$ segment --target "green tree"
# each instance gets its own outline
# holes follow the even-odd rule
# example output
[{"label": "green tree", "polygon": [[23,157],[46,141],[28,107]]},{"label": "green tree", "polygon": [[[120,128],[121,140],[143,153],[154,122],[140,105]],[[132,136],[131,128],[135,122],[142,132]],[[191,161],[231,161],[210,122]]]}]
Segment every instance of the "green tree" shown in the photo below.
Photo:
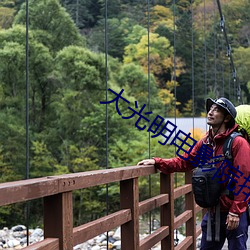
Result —
[{"label": "green tree", "polygon": [[70,14],[76,25],[79,29],[81,29],[86,30],[95,26],[100,18],[100,11],[101,6],[98,0],[87,0],[83,1],[77,0],[60,0],[61,4],[65,7]]},{"label": "green tree", "polygon": [[48,150],[47,147],[44,142],[33,141],[32,143],[31,150],[33,152],[33,156],[30,162],[30,177],[33,178],[42,177],[52,175],[56,174],[55,173],[55,169],[56,161]]},{"label": "green tree", "polygon": [[238,47],[240,48],[235,49],[234,55],[237,72],[240,77],[238,80],[237,84],[239,84],[240,83],[245,95],[245,97],[243,101],[247,103],[250,101],[249,92],[250,94],[250,87],[249,89],[250,83],[250,77],[249,66],[250,68],[248,57],[249,59],[250,53],[250,48]]},{"label": "green tree", "polygon": [[[30,93],[31,103],[31,124],[36,131],[41,131],[44,125],[47,122],[45,114],[49,106],[51,93],[56,90],[53,87],[52,81],[50,77],[52,69],[52,58],[49,49],[35,39],[34,33],[30,30],[29,49],[30,54],[29,59],[29,84],[31,89]],[[25,27],[17,25],[12,28],[1,32],[0,33],[0,41],[2,41],[2,49],[0,53],[1,61],[2,65],[1,69],[2,75],[2,80],[6,96],[16,96],[17,100],[12,104],[16,107],[20,106],[18,111],[22,110],[24,114],[24,101],[19,100],[25,96],[25,52]],[[14,97],[11,101],[15,101]]]},{"label": "green tree", "polygon": [[[117,80],[118,85],[122,87],[126,92],[129,96],[133,96],[138,103],[142,105],[143,104],[147,104],[150,96],[152,97],[150,105],[151,110],[153,110],[155,114],[157,111],[158,113],[163,111],[163,104],[158,94],[158,90],[154,76],[151,73],[150,78],[151,79],[148,79],[148,75],[144,72],[141,66],[133,63],[129,63],[131,64],[126,64],[121,66]],[[150,89],[150,94],[149,91],[149,87]]]},{"label": "green tree", "polygon": [[107,28],[106,32],[107,34],[107,38],[106,45],[103,39],[104,35],[105,29],[104,19],[100,20],[97,26],[92,29],[87,36],[88,46],[91,50],[96,51],[102,52],[104,53],[107,49],[107,53],[112,57],[117,58],[121,61],[124,54],[124,48],[129,44],[128,37],[131,33],[135,23],[133,20],[126,17],[121,19],[115,18],[111,18],[107,19]]},{"label": "green tree", "polygon": [[[30,30],[36,31],[36,39],[54,52],[60,50],[66,46],[73,45],[84,45],[83,38],[80,34],[78,30],[70,16],[62,6],[60,5],[58,0],[42,0],[38,2],[34,0],[30,0],[29,3],[29,18],[30,22],[29,26]],[[26,25],[26,7],[24,3],[15,18],[14,24],[19,24]]]}]

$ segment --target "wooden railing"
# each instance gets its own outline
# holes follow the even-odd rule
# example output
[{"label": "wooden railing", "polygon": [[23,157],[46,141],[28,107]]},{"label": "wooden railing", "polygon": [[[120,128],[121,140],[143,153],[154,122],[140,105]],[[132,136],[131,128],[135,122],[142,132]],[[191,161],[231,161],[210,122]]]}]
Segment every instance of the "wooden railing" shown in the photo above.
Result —
[{"label": "wooden railing", "polygon": [[[201,228],[196,226],[196,213],[201,210],[194,202],[190,181],[191,173],[186,173],[186,183],[184,186],[174,189],[174,185],[173,174],[168,175],[160,174],[160,194],[143,201],[139,203],[139,193],[138,178],[142,176],[147,176],[155,174],[157,170],[152,166],[132,166],[105,170],[101,170],[85,172],[25,180],[0,184],[0,206],[22,202],[39,198],[43,198],[44,210],[44,240],[26,247],[22,249],[29,250],[72,250],[75,245],[85,242],[94,237],[120,226],[121,228],[121,250],[148,250],[156,244],[161,241],[161,250],[167,250],[196,249],[196,238],[201,232]],[[77,227],[73,228],[73,212],[72,191],[110,183],[119,181],[120,185],[120,210],[116,212]],[[140,241],[139,238],[139,216],[156,208],[160,206],[160,227],[150,235]],[[174,200],[185,194],[185,212],[174,218]],[[174,230],[186,223],[186,238],[174,248]]]}]

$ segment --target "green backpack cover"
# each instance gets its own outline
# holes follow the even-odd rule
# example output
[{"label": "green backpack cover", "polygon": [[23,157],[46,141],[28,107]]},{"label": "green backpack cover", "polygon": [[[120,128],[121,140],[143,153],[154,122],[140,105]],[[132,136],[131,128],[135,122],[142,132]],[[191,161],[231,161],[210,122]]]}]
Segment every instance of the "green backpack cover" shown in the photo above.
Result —
[{"label": "green backpack cover", "polygon": [[243,136],[244,134],[244,130],[248,136],[248,140],[250,137],[250,105],[240,105],[236,107],[237,114],[235,120],[236,122],[239,126],[240,131],[242,131]]}]

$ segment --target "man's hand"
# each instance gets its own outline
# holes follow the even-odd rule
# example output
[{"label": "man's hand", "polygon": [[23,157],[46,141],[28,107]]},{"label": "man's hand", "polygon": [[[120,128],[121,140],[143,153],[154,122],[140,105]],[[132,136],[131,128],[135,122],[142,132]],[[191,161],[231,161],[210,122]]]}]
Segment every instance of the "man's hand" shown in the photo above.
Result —
[{"label": "man's hand", "polygon": [[146,159],[144,160],[143,160],[137,163],[137,165],[155,165],[155,160],[153,159]]},{"label": "man's hand", "polygon": [[239,225],[239,220],[240,220],[239,216],[231,215],[230,212],[227,216],[226,225],[227,223],[227,229],[230,230],[236,229]]}]

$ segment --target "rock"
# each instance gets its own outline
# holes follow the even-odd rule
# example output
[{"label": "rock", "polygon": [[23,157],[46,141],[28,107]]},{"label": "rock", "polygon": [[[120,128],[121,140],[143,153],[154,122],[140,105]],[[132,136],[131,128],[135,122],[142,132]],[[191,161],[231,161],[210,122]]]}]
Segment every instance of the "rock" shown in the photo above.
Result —
[{"label": "rock", "polygon": [[113,231],[109,231],[108,234],[109,237],[113,236],[115,232]]},{"label": "rock", "polygon": [[108,240],[108,242],[113,243],[117,240],[112,237],[109,237]]},{"label": "rock", "polygon": [[17,246],[21,244],[20,243],[19,241],[15,239],[12,239],[8,241],[7,242],[8,247],[11,247],[12,248]]},{"label": "rock", "polygon": [[74,248],[72,249],[77,250],[87,249],[87,244],[85,243],[81,244],[76,245]]},{"label": "rock", "polygon": [[23,233],[23,231],[16,231],[14,232],[13,233],[13,237],[16,238],[21,238],[26,237],[26,234]]},{"label": "rock", "polygon": [[101,249],[100,246],[96,245],[97,246],[94,246],[90,249],[93,250],[100,250]]},{"label": "rock", "polygon": [[19,245],[15,247],[16,250],[24,248],[20,245]]},{"label": "rock", "polygon": [[119,240],[121,239],[121,229],[122,228],[118,227],[113,236],[114,239]]},{"label": "rock", "polygon": [[121,248],[121,241],[119,240],[115,242],[114,241],[113,246],[116,248],[114,249],[120,250]]},{"label": "rock", "polygon": [[34,237],[42,237],[43,235],[43,230],[41,228],[37,228],[32,232],[31,236]]},{"label": "rock", "polygon": [[23,245],[27,243],[27,237],[23,237],[20,241],[21,245]]},{"label": "rock", "polygon": [[92,245],[96,244],[95,243],[95,239],[91,239],[87,241],[87,244]]},{"label": "rock", "polygon": [[6,230],[0,230],[0,238],[2,238],[6,236],[7,234]]},{"label": "rock", "polygon": [[[119,226],[116,230],[108,232],[108,240],[106,233],[101,234],[91,239],[86,242],[79,244],[72,249],[77,250],[107,250],[107,243],[109,250],[121,250],[121,229]],[[27,231],[25,227],[21,225],[18,225],[11,228],[10,230],[7,228],[0,230],[0,250],[5,249],[10,250],[14,250],[21,249],[27,246]],[[30,245],[34,243],[38,242],[44,239],[44,232],[40,227],[35,229],[29,229],[29,243]],[[160,250],[160,244],[156,244],[151,250]],[[178,233],[179,242],[183,240],[183,236]],[[141,234],[140,239],[144,238],[148,236],[148,234]]]},{"label": "rock", "polygon": [[106,235],[104,234],[102,234],[100,235],[95,238],[96,242],[96,243],[100,243],[101,242],[105,239],[106,239]]},{"label": "rock", "polygon": [[23,225],[18,225],[13,227],[10,229],[14,232],[26,230],[26,227]]},{"label": "rock", "polygon": [[99,245],[103,246],[107,246],[107,241],[105,240],[99,243],[101,244]]}]

